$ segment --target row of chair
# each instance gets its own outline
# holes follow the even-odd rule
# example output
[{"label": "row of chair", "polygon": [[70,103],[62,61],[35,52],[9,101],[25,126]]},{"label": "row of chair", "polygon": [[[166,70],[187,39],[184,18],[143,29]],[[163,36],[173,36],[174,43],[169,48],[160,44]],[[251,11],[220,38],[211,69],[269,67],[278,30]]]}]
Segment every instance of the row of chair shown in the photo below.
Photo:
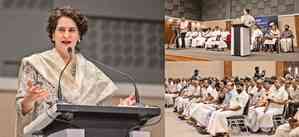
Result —
[{"label": "row of chair", "polygon": [[[246,131],[247,134],[249,134],[249,130],[247,125],[246,124],[246,119],[248,115],[249,111],[249,109],[250,99],[249,99],[245,107],[242,115],[236,115],[228,117],[227,116],[228,127],[233,130],[236,129],[238,129],[240,131]],[[277,114],[272,116],[274,126],[272,130],[272,133],[274,133],[274,132],[278,126],[282,125],[282,124],[286,123],[287,111],[288,104],[287,103],[284,107],[283,113],[281,114]]]}]

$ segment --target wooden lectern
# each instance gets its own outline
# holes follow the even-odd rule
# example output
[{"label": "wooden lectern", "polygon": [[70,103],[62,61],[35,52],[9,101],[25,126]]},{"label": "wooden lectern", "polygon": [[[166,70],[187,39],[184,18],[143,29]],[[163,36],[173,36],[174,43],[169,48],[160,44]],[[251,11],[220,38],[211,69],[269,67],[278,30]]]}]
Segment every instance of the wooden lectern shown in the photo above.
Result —
[{"label": "wooden lectern", "polygon": [[231,44],[231,55],[234,56],[247,56],[251,54],[250,47],[250,28],[241,24],[233,24],[231,30],[231,39],[232,37]]}]

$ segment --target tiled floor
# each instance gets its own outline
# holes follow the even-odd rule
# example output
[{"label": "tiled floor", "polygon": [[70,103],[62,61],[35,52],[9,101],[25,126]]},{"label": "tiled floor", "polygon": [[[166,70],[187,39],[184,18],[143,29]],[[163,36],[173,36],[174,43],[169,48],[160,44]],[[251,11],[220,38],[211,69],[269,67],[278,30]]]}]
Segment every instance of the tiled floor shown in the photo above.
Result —
[{"label": "tiled floor", "polygon": [[291,53],[281,53],[277,54],[276,52],[272,53],[266,52],[252,52],[250,56],[246,56],[242,57],[238,56],[231,56],[230,54],[230,50],[220,51],[212,51],[200,48],[189,48],[185,49],[167,49],[165,50],[165,54],[168,55],[183,56],[190,57],[197,59],[219,60],[265,60],[282,60],[295,61],[299,61],[299,49],[297,48],[295,48],[295,52]]}]

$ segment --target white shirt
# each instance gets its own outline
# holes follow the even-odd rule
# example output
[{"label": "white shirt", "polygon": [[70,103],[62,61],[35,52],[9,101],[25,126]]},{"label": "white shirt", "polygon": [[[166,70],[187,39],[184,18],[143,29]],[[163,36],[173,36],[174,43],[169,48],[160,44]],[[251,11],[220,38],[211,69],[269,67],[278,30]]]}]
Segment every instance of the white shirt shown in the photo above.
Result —
[{"label": "white shirt", "polygon": [[192,35],[192,38],[195,38],[199,36],[199,32],[195,31],[193,31],[191,35]]},{"label": "white shirt", "polygon": [[262,37],[263,35],[262,31],[259,29],[257,29],[253,31],[253,33],[252,37],[255,39],[257,37]]},{"label": "white shirt", "polygon": [[[284,87],[283,86],[278,89],[274,88],[272,88],[272,89],[269,96],[268,96],[269,98],[274,100],[277,101],[284,101],[288,100],[288,94]],[[271,102],[270,107],[275,108],[282,108],[285,106],[281,105],[272,103]]]},{"label": "white shirt", "polygon": [[233,95],[230,101],[230,105],[229,103],[230,108],[234,108],[240,106],[241,108],[240,112],[241,111],[243,111],[249,98],[249,95],[245,92],[243,91],[239,94],[237,93]]},{"label": "white shirt", "polygon": [[248,14],[246,15],[241,16],[241,23],[248,27],[252,27],[255,23],[255,18],[252,16]]},{"label": "white shirt", "polygon": [[209,85],[207,89],[207,95],[209,92],[210,95],[214,97],[215,100],[218,96],[218,94],[216,90],[216,89]]},{"label": "white shirt", "polygon": [[184,21],[180,23],[180,29],[182,32],[186,32],[188,27],[188,21]]}]

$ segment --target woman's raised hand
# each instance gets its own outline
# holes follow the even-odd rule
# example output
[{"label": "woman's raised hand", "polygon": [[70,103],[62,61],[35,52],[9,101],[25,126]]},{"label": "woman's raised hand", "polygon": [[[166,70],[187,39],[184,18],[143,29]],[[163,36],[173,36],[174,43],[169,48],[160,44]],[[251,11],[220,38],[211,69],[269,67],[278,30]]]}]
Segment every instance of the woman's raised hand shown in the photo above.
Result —
[{"label": "woman's raised hand", "polygon": [[23,100],[22,103],[22,113],[25,114],[33,109],[34,103],[38,101],[42,101],[46,99],[49,95],[49,92],[42,89],[41,89],[39,85],[34,85],[30,79],[27,83],[28,88],[27,89],[26,95],[25,95]]}]

